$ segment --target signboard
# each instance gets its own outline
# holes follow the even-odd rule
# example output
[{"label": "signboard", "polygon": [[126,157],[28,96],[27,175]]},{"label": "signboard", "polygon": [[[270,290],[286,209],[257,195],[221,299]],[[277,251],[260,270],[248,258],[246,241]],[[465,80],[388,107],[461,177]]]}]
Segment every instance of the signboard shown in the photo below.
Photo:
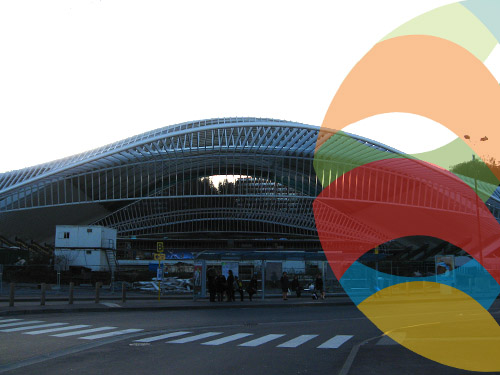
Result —
[{"label": "signboard", "polygon": [[[436,255],[435,258],[435,266],[436,282],[443,284],[454,286],[455,282],[455,272],[453,272],[455,268],[455,257],[452,255]],[[451,293],[451,289],[447,288],[441,288],[441,292],[446,294]]]},{"label": "signboard", "polygon": [[222,274],[227,278],[229,274],[229,270],[232,270],[233,274],[233,276],[238,276],[239,278],[239,271],[238,273],[239,267],[239,263],[237,262],[221,262],[221,264]]},{"label": "signboard", "polygon": [[265,276],[265,280],[267,281],[271,281],[271,285],[274,287],[278,287],[280,286],[278,282],[280,280],[282,273],[282,263],[281,261],[279,262],[266,262]]},{"label": "signboard", "polygon": [[200,263],[195,263],[194,265],[193,284],[196,290],[197,287],[201,288],[201,284],[202,268],[202,264]]},{"label": "signboard", "polygon": [[163,253],[164,251],[164,243],[162,242],[157,242],[157,252],[159,253]]},{"label": "signboard", "polygon": [[455,268],[455,260],[453,255],[437,255],[435,258],[435,272],[437,276],[451,277],[451,273]]},{"label": "signboard", "polygon": [[150,262],[152,263],[149,263],[148,268],[149,271],[156,272],[156,271],[158,267],[158,263],[154,262]]},{"label": "signboard", "polygon": [[163,266],[162,268],[161,266],[157,268],[157,280],[161,281],[162,279],[163,281]]},{"label": "signboard", "polygon": [[159,260],[157,261],[165,260],[166,258],[165,254],[161,253],[157,253],[155,254],[154,255],[154,260]]},{"label": "signboard", "polygon": [[203,266],[203,262],[201,261],[195,261],[194,263],[193,276],[193,298],[195,299],[201,297],[202,293],[202,286]]}]

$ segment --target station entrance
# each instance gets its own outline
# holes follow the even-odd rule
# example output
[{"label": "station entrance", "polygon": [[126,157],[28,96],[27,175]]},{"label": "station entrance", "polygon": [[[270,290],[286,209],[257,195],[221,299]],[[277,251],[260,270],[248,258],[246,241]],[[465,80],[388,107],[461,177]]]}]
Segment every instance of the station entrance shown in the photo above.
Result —
[{"label": "station entrance", "polygon": [[282,296],[281,277],[286,272],[290,283],[289,294],[291,298],[297,295],[291,286],[292,281],[296,275],[299,284],[300,295],[305,296],[310,295],[313,289],[316,277],[320,275],[323,281],[326,294],[343,294],[343,290],[331,270],[325,257],[322,252],[250,252],[244,253],[206,252],[199,255],[194,262],[194,267],[201,266],[202,270],[202,281],[201,287],[193,298],[204,298],[208,296],[208,280],[210,276],[223,275],[227,278],[229,270],[242,281],[244,291],[250,283],[253,276],[257,282],[257,294],[253,297],[262,299]]}]

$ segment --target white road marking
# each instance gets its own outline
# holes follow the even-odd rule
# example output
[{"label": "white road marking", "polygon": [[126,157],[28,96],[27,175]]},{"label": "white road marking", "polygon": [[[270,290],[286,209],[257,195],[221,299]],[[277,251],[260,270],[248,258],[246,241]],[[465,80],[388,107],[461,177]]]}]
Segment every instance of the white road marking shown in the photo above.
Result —
[{"label": "white road marking", "polygon": [[161,335],[147,338],[142,339],[138,340],[135,340],[135,342],[149,343],[150,342],[157,341],[168,338],[175,337],[191,333],[190,331],[178,331],[180,332],[175,332]]},{"label": "white road marking", "polygon": [[55,332],[61,331],[65,331],[82,328],[89,327],[89,325],[75,325],[73,326],[69,326],[56,328],[39,330],[35,331],[28,332],[24,332],[23,334],[30,335],[36,335]]},{"label": "white road marking", "polygon": [[239,346],[252,347],[258,346],[266,343],[286,335],[284,334],[270,334],[241,344],[239,344]]},{"label": "white road marking", "polygon": [[185,338],[166,342],[169,343],[173,343],[180,344],[194,341],[199,340],[217,335],[223,334],[220,332],[206,332],[208,333],[199,334],[194,336],[190,336]]},{"label": "white road marking", "polygon": [[297,347],[302,344],[318,336],[319,335],[302,335],[293,339],[281,344],[276,347],[280,347],[291,348]]},{"label": "white road marking", "polygon": [[334,349],[339,347],[354,336],[350,335],[337,335],[319,346],[316,348],[325,349]]},{"label": "white road marking", "polygon": [[44,324],[40,325],[28,326],[6,329],[0,330],[0,332],[14,332],[26,330],[30,330],[36,328],[44,328],[66,325],[70,323],[51,323],[49,324]]},{"label": "white road marking", "polygon": [[124,329],[126,330],[122,330],[105,333],[82,337],[80,337],[80,339],[91,340],[115,336],[131,333],[133,333],[143,331],[143,329]]},{"label": "white road marking", "polygon": [[376,345],[380,345],[384,346],[389,345],[399,345],[399,341],[403,341],[406,337],[406,333],[403,332],[399,333],[393,333],[392,336],[394,336],[398,341],[394,340],[391,336],[385,335],[378,341]]},{"label": "white road marking", "polygon": [[202,345],[211,345],[215,346],[224,344],[225,343],[237,340],[241,338],[253,335],[254,334],[248,333],[237,333],[239,334],[234,334],[229,336],[214,340],[202,343]]},{"label": "white road marking", "polygon": [[121,306],[119,304],[107,302],[105,302],[101,304],[109,307],[120,308]]},{"label": "white road marking", "polygon": [[1,321],[2,325],[4,323],[11,322],[20,321],[23,319],[5,319],[7,320],[3,320]]},{"label": "white road marking", "polygon": [[10,327],[23,325],[27,325],[37,323],[41,323],[44,321],[21,321],[23,322],[19,322],[4,324],[0,324],[0,328]]},{"label": "white road marking", "polygon": [[102,331],[107,330],[115,329],[118,327],[99,327],[97,328],[89,329],[76,331],[72,332],[68,332],[59,334],[52,335],[50,336],[59,337],[63,337],[72,336]]}]

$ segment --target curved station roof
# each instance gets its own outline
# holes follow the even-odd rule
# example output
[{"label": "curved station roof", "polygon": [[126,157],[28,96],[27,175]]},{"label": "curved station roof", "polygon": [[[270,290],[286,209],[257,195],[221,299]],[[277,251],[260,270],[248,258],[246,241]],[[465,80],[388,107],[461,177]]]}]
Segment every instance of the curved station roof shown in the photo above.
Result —
[{"label": "curved station roof", "polygon": [[[323,189],[324,177],[316,174],[314,166],[314,156],[316,144],[329,137],[320,127],[279,120],[258,118],[220,118],[172,125],[134,136],[84,153],[22,169],[0,174],[0,233],[8,236],[17,235],[38,240],[51,240],[56,224],[103,225],[116,228],[121,238],[157,238],[169,235],[197,233],[244,233],[256,235],[297,236],[304,238],[317,238],[312,202]],[[336,165],[360,163],[369,149],[400,154],[397,150],[364,138],[348,134],[334,137],[335,158]]]}]

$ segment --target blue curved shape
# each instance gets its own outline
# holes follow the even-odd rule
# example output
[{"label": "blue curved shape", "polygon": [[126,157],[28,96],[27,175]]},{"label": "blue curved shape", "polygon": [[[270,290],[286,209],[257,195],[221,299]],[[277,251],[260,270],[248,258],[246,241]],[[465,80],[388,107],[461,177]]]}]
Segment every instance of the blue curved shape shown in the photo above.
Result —
[{"label": "blue curved shape", "polygon": [[377,271],[356,261],[352,264],[339,281],[346,292],[355,304],[358,305],[366,299],[378,291],[391,286],[403,283],[417,281],[425,281],[441,283],[458,289],[472,297],[486,309],[490,307],[500,293],[500,286],[482,265],[474,259],[465,264],[446,274],[434,276],[420,277],[409,277],[392,275]]},{"label": "blue curved shape", "polygon": [[470,11],[486,26],[500,43],[500,24],[498,21],[498,16],[500,13],[500,1],[496,0],[467,0],[460,3],[464,6]]}]

